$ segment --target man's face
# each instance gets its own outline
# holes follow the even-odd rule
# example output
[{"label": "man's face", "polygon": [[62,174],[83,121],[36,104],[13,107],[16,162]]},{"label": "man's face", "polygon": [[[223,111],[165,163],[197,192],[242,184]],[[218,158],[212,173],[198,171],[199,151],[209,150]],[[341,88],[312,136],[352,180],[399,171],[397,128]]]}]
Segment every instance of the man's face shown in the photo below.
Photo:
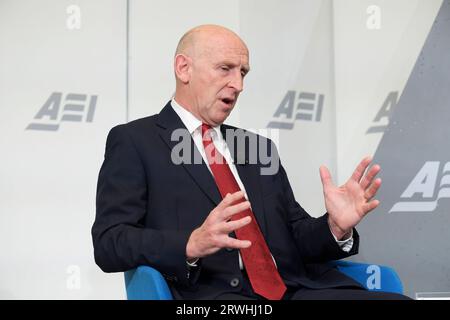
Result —
[{"label": "man's face", "polygon": [[243,81],[244,77],[249,70],[249,61],[248,50],[241,40],[231,36],[225,36],[221,37],[214,37],[210,42],[206,43],[204,49],[192,59],[192,64],[191,75],[189,83],[189,90],[193,104],[193,111],[200,117],[202,121],[211,125],[216,126],[223,123],[230,114],[236,103],[239,95],[243,88]]}]

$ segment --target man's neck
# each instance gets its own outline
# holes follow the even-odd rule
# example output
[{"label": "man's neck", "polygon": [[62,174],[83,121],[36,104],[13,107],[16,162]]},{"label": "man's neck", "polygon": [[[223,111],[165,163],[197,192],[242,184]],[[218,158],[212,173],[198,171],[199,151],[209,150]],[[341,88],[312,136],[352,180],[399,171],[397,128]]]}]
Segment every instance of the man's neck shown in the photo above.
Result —
[{"label": "man's neck", "polygon": [[190,107],[192,106],[192,103],[190,103],[189,99],[180,94],[179,94],[176,92],[173,98],[178,105],[182,107],[189,112],[195,117],[201,121],[201,118],[194,112],[194,108]]}]

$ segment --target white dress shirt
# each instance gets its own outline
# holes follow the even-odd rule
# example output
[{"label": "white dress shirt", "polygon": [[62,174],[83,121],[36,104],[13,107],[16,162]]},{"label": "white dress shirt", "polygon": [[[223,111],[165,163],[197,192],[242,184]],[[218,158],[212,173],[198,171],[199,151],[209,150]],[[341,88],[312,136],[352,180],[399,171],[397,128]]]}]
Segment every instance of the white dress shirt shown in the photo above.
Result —
[{"label": "white dress shirt", "polygon": [[[196,118],[194,115],[177,103],[174,97],[171,101],[172,107],[179,117],[191,135],[198,150],[211,173],[212,173],[205,153],[202,138],[202,121]],[[223,155],[227,162],[233,175],[242,191],[244,191],[246,199],[248,200],[245,188],[238,174],[236,167],[233,162],[228,146],[220,130],[220,126],[210,127],[214,130],[210,131],[211,138],[217,151]],[[343,251],[348,252],[350,251],[353,245],[352,232],[350,238],[342,241],[340,241],[332,234],[334,238]],[[240,253],[239,255],[239,265],[241,270],[243,270],[243,263]],[[192,263],[187,262],[191,266],[196,266],[197,260]],[[276,265],[275,259],[272,257]]]}]

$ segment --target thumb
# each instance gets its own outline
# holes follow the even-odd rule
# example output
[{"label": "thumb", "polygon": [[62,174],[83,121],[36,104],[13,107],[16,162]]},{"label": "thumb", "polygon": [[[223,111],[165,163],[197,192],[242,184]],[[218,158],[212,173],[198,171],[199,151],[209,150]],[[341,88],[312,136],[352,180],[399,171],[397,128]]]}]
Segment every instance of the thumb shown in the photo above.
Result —
[{"label": "thumb", "polygon": [[319,167],[319,169],[321,181],[324,189],[333,185],[333,183],[331,175],[327,167],[323,165]]}]

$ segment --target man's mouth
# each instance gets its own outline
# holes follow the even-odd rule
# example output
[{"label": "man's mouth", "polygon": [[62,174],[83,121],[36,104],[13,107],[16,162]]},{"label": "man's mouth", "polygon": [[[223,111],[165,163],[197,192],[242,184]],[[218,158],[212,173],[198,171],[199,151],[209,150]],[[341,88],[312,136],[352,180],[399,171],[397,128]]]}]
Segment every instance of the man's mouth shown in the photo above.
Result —
[{"label": "man's mouth", "polygon": [[233,105],[235,100],[231,98],[222,98],[221,101],[225,104],[230,107]]}]

